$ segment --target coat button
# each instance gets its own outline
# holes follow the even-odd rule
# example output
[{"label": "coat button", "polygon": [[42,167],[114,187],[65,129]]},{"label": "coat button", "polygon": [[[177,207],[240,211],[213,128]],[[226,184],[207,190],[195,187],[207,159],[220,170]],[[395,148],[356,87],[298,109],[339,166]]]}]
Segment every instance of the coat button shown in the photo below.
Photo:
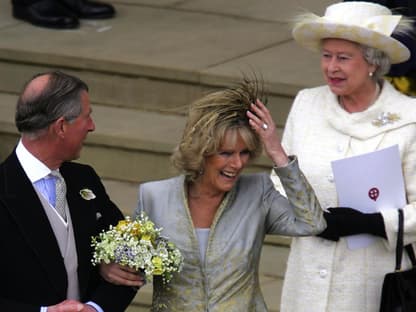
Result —
[{"label": "coat button", "polygon": [[325,278],[326,277],[328,273],[326,269],[323,269],[319,270],[319,275],[321,278]]}]

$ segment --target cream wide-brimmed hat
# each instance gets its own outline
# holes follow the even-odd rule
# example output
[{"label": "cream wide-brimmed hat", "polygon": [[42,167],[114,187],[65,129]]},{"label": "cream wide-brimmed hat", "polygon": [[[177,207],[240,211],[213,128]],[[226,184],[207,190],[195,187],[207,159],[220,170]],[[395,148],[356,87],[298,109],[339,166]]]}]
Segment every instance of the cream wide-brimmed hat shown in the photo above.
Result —
[{"label": "cream wide-brimmed hat", "polygon": [[392,64],[403,62],[410,58],[410,52],[407,47],[395,39],[391,37],[392,33],[409,33],[411,28],[409,20],[400,15],[393,15],[389,9],[381,5],[373,3],[357,1],[332,4],[326,8],[325,15],[321,17],[311,13],[299,15],[296,19],[292,34],[296,42],[305,47],[312,50],[319,51],[321,46],[321,40],[327,38],[332,38],[343,39],[355,42],[384,51],[389,57]]}]

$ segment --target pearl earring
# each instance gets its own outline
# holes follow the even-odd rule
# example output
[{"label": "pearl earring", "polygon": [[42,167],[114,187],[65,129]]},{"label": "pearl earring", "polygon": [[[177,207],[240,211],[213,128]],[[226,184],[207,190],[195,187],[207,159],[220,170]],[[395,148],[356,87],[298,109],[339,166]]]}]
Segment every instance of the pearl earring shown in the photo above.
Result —
[{"label": "pearl earring", "polygon": [[369,77],[372,77],[373,76],[373,72],[369,72]]}]

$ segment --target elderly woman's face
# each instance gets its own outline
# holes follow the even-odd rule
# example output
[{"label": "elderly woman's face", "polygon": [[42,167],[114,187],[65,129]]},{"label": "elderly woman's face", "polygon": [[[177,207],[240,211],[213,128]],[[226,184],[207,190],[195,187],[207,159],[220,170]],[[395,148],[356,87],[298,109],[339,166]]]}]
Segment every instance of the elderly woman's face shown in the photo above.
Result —
[{"label": "elderly woman's face", "polygon": [[213,155],[206,158],[205,162],[204,173],[201,177],[200,183],[211,191],[216,192],[227,192],[231,189],[249,160],[250,154],[245,143],[238,133],[234,131],[227,131],[222,144],[216,154]]},{"label": "elderly woman's face", "polygon": [[339,96],[352,96],[366,91],[373,83],[369,75],[370,72],[374,72],[376,66],[368,64],[364,58],[362,51],[359,45],[350,41],[339,39],[325,39],[322,41],[321,64],[321,68],[325,79],[332,92]]}]

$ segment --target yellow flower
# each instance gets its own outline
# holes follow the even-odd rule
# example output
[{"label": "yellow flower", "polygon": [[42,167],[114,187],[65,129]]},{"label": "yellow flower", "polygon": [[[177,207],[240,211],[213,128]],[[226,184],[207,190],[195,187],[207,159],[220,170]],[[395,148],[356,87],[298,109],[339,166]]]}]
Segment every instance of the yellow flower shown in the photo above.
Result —
[{"label": "yellow flower", "polygon": [[145,234],[140,238],[143,240],[145,240],[150,241],[151,239],[151,235],[149,234]]},{"label": "yellow flower", "polygon": [[141,227],[139,223],[134,223],[131,230],[131,235],[135,236],[140,237],[140,235],[142,235]]},{"label": "yellow flower", "polygon": [[154,266],[154,270],[153,274],[156,275],[162,275],[164,271],[163,268],[163,263],[161,258],[157,256],[156,256],[152,258],[152,262]]},{"label": "yellow flower", "polygon": [[144,224],[144,228],[146,232],[153,232],[154,230],[154,223],[150,221],[146,221]]},{"label": "yellow flower", "polygon": [[117,225],[116,228],[116,230],[120,232],[124,231],[124,230],[130,222],[129,220],[120,220]]},{"label": "yellow flower", "polygon": [[394,85],[398,88],[397,89],[403,93],[407,94],[409,90],[410,84],[409,80],[405,77],[394,77],[393,80]]},{"label": "yellow flower", "polygon": [[400,77],[386,77],[387,80],[391,82],[391,83],[396,89],[404,94],[411,96],[415,96],[416,94],[416,82],[414,78],[412,77],[402,76],[398,76]]}]

